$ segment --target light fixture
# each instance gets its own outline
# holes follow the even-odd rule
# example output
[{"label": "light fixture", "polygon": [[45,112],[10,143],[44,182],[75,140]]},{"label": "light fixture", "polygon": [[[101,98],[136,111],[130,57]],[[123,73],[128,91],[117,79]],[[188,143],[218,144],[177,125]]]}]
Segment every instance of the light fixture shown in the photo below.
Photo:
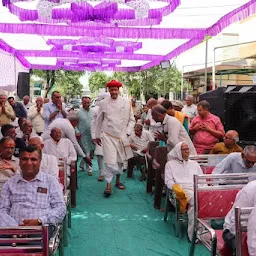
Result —
[{"label": "light fixture", "polygon": [[160,65],[162,69],[166,69],[171,67],[170,61],[168,60],[164,61],[163,60],[160,64]]}]

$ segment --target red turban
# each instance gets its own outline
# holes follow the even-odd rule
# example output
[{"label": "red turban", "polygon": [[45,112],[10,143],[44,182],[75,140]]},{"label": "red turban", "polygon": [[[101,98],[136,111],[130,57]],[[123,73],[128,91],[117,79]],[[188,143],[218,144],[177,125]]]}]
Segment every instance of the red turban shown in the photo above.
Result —
[{"label": "red turban", "polygon": [[115,80],[112,80],[106,84],[106,87],[122,87],[122,83],[119,82]]}]

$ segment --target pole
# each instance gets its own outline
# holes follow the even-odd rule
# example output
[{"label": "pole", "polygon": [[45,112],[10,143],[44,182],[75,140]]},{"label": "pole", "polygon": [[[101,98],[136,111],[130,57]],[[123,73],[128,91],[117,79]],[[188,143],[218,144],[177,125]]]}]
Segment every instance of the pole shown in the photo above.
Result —
[{"label": "pole", "polygon": [[166,96],[166,70],[168,69],[164,69],[164,93],[163,97],[165,98]]},{"label": "pole", "polygon": [[181,82],[181,100],[183,100],[183,94],[184,80],[184,76],[183,78],[184,74],[184,66],[182,66]]},{"label": "pole", "polygon": [[215,49],[214,47],[213,55],[213,59],[212,74],[212,89],[214,90],[216,87],[216,77],[215,79],[216,65],[215,67],[216,63]]},{"label": "pole", "polygon": [[206,93],[207,89],[207,68],[208,64],[207,66],[208,58],[208,37],[206,34],[205,50],[206,48],[205,53],[205,88],[204,90]]}]

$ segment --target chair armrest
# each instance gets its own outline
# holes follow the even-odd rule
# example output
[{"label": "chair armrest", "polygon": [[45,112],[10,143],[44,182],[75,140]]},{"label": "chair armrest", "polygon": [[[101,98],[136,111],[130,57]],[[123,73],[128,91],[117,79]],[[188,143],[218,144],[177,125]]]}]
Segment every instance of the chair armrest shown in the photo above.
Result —
[{"label": "chair armrest", "polygon": [[76,170],[76,161],[72,161],[70,165],[70,168],[74,170]]},{"label": "chair armrest", "polygon": [[148,160],[152,160],[153,158],[149,153],[147,150],[146,154],[146,158],[147,156]]},{"label": "chair armrest", "polygon": [[59,224],[55,226],[55,230],[53,231],[52,235],[49,240],[49,249],[52,255],[54,255],[59,246],[61,237],[60,238],[61,234],[61,224]]},{"label": "chair armrest", "polygon": [[160,168],[160,164],[155,160],[157,159],[153,159],[153,161],[152,165],[153,169],[159,169]]}]

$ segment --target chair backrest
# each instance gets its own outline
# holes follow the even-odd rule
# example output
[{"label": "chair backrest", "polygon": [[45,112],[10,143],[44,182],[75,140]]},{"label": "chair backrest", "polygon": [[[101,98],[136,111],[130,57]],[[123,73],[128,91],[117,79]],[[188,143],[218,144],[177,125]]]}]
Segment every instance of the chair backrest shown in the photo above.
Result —
[{"label": "chair backrest", "polygon": [[253,209],[253,207],[242,208],[236,207],[235,210],[235,214],[236,234],[236,255],[239,256],[244,256],[248,255],[248,252],[246,240],[246,235],[248,223],[248,220],[249,216]]},{"label": "chair backrest", "polygon": [[225,217],[232,207],[235,200],[237,194],[249,181],[251,177],[256,175],[252,173],[239,173],[235,174],[225,174],[203,175],[194,175],[194,197],[195,201],[194,203],[195,219],[199,218],[208,219],[212,219],[225,218]]},{"label": "chair backrest", "polygon": [[156,167],[159,169],[163,172],[164,172],[166,161],[167,163],[167,153],[168,155],[167,147],[165,146],[157,146],[155,150],[154,158],[158,166]]},{"label": "chair backrest", "polygon": [[48,256],[49,254],[48,230],[48,226],[32,226],[28,227],[8,227],[0,228],[0,254],[11,255],[24,255],[28,254],[39,255]]},{"label": "chair backrest", "polygon": [[159,146],[159,142],[157,141],[152,141],[148,143],[148,152],[151,157],[153,157],[154,156],[156,147]]},{"label": "chair backrest", "polygon": [[64,192],[66,192],[67,188],[67,159],[65,158],[58,158],[59,175],[59,180],[62,185],[63,185]]},{"label": "chair backrest", "polygon": [[200,166],[201,166],[203,173],[207,174],[211,174],[216,165],[220,162],[229,155],[218,154],[220,155],[193,155],[189,157],[189,159],[197,161]]}]

